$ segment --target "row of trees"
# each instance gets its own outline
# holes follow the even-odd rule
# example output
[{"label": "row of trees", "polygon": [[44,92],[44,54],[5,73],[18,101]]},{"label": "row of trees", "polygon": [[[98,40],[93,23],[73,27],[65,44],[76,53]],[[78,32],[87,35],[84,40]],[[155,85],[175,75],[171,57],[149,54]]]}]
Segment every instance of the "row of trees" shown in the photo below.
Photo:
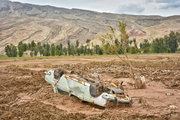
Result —
[{"label": "row of trees", "polygon": [[63,46],[61,43],[57,45],[53,44],[45,43],[47,44],[41,44],[40,42],[36,43],[33,40],[32,42],[27,44],[22,42],[23,41],[19,42],[17,47],[12,44],[6,46],[5,49],[6,55],[9,57],[16,57],[18,55],[20,57],[22,57],[25,51],[30,51],[30,55],[33,56],[37,56],[39,54],[43,56],[52,56],[71,55],[82,55],[80,54],[86,55],[90,55],[97,54],[102,55],[103,53],[102,47],[101,49],[99,45],[91,46],[90,48],[90,42],[89,38],[86,42],[86,45],[80,45],[78,39],[75,44],[76,45],[72,44],[68,39],[67,46],[68,47]]},{"label": "row of trees", "polygon": [[[126,52],[129,53],[133,54],[140,53],[175,53],[178,49],[180,42],[180,33],[171,31],[170,34],[165,36],[161,38],[157,38],[151,41],[150,43],[147,39],[143,39],[145,40],[139,44],[139,48],[136,41],[136,39],[131,40],[127,39],[126,44],[125,42],[126,48]],[[124,54],[123,45],[123,43],[121,39],[118,39],[119,36],[116,36],[114,29],[111,28],[111,32],[106,34],[102,36],[101,36],[100,40],[102,41],[102,48],[104,53],[107,54]],[[128,38],[128,36],[126,37]]]},{"label": "row of trees", "polygon": [[140,44],[140,48],[143,52],[144,50],[144,53],[175,53],[178,49],[178,47],[180,43],[180,33],[176,32],[177,33],[171,32],[170,33],[170,34],[165,36],[161,38],[157,38],[152,41],[152,43],[151,43],[146,39],[141,43]]},{"label": "row of trees", "polygon": [[[122,54],[124,53],[122,41],[117,40],[119,39],[110,40],[112,41],[107,41],[107,39],[111,39],[116,38],[111,35],[107,33],[107,34],[101,37],[102,45],[102,46],[90,44],[90,40],[88,38],[86,41],[86,45],[82,45],[80,46],[78,39],[75,44],[71,44],[71,43],[68,39],[67,43],[67,47],[62,45],[61,43],[57,45],[53,44],[41,44],[40,42],[36,43],[33,40],[32,42],[27,44],[22,42],[23,41],[19,42],[17,47],[12,44],[6,46],[5,49],[6,55],[9,57],[16,57],[17,55],[20,57],[24,55],[22,54],[26,51],[31,51],[30,55],[33,56],[37,56],[39,52],[39,54],[45,56],[52,56],[71,55],[90,55],[97,54],[101,55],[106,54]],[[158,38],[154,39],[151,43],[146,39],[138,46],[136,40],[136,39],[131,40],[127,40],[126,46],[126,50],[127,52],[132,54],[141,53],[173,53],[177,51],[180,41],[180,33],[176,33],[172,32],[170,34],[165,36],[162,38]]]}]

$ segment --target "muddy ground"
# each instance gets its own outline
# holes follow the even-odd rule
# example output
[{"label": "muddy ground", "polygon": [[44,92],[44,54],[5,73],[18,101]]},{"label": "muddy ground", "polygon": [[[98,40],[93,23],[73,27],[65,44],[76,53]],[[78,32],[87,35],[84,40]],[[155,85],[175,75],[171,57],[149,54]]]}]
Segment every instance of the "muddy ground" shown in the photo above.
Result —
[{"label": "muddy ground", "polygon": [[[169,120],[167,119],[180,120],[180,54],[175,54],[169,55],[165,55],[138,55],[130,56],[130,60],[135,68],[135,71],[146,77],[147,87],[146,89],[136,89],[130,84],[131,80],[129,74],[129,69],[128,65],[120,61],[116,56],[90,57],[64,57],[44,59],[20,59],[0,60],[0,120],[6,120],[16,119],[19,120],[29,119],[38,120],[45,119],[72,120],[77,119],[98,120],[105,119],[109,120],[140,119],[148,119],[146,120],[156,119]],[[133,100],[132,106],[123,106],[123,105],[115,107],[101,108],[92,104],[80,101],[78,98],[62,94],[54,94],[51,85],[50,85],[44,81],[44,72],[48,70],[57,68],[57,64],[61,64],[61,67],[68,70],[72,70],[81,76],[89,74],[98,73],[104,84],[110,85],[112,82],[118,85],[123,81],[125,91]]]}]

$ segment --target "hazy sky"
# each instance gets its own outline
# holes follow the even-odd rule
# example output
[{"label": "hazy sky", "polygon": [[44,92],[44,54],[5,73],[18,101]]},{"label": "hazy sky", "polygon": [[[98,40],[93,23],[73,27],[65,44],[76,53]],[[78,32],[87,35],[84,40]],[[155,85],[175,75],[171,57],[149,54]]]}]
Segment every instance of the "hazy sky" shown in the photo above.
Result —
[{"label": "hazy sky", "polygon": [[180,15],[180,0],[10,0],[12,1],[16,1],[24,3],[29,3],[43,5],[48,5],[60,7],[69,8],[76,8],[90,10],[102,12],[107,12],[123,14],[130,14],[149,15],[158,15],[165,16],[176,15]]}]

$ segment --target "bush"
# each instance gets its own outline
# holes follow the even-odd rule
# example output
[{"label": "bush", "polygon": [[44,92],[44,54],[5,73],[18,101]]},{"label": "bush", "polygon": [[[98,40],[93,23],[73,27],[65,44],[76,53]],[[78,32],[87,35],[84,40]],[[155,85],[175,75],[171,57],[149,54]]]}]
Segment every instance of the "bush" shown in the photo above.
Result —
[{"label": "bush", "polygon": [[131,46],[130,53],[132,54],[136,54],[138,51],[134,45],[132,48]]}]

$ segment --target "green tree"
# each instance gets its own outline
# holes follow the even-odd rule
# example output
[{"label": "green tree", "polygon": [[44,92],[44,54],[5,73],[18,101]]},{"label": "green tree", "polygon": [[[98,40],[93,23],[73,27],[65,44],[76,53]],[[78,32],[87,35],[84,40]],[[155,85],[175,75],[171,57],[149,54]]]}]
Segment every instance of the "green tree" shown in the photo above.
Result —
[{"label": "green tree", "polygon": [[137,52],[139,51],[136,40],[134,37],[133,42]]},{"label": "green tree", "polygon": [[24,45],[22,41],[21,40],[18,44],[18,53],[19,57],[23,57],[22,56],[24,52]]},{"label": "green tree", "polygon": [[43,56],[50,56],[50,48],[51,48],[49,44],[47,43],[43,45]]},{"label": "green tree", "polygon": [[130,50],[131,55],[132,54],[136,54],[138,51],[136,47],[134,46],[132,46]]},{"label": "green tree", "polygon": [[56,46],[55,55],[59,56],[60,54],[60,46],[58,45]]},{"label": "green tree", "polygon": [[[128,35],[126,31],[126,23],[120,22],[119,20],[118,29],[119,30],[116,30],[112,27],[110,27],[111,33],[108,33],[107,36],[104,37],[104,35],[102,39],[101,38],[103,46],[104,47],[106,40],[109,39],[108,44],[109,42],[110,47],[112,44],[112,46],[116,46],[113,44],[115,44],[115,40],[118,39],[119,42],[121,42],[123,50],[124,56],[125,54],[125,59],[124,59],[120,56],[118,54],[116,50],[116,54],[121,60],[129,65],[129,70],[131,78],[135,81],[135,87],[137,88],[141,88],[145,86],[143,84],[139,84],[141,83],[137,81],[140,80],[135,78],[140,78],[140,76],[135,76],[134,69],[134,68],[131,63],[129,59],[127,54],[128,42],[129,42],[128,39],[129,39]],[[121,34],[118,34],[121,36],[117,36],[115,33],[115,31],[117,31]]]},{"label": "green tree", "polygon": [[43,53],[43,47],[39,41],[37,44],[37,54],[39,52],[41,56]]},{"label": "green tree", "polygon": [[76,42],[75,49],[75,54],[80,55],[79,43],[78,39]]},{"label": "green tree", "polygon": [[31,43],[28,43],[27,46],[27,50],[31,50]]},{"label": "green tree", "polygon": [[95,54],[98,54],[100,47],[99,45],[95,45],[94,48]]},{"label": "green tree", "polygon": [[103,49],[99,47],[101,46],[97,45],[95,47],[95,54],[103,55]]},{"label": "green tree", "polygon": [[103,55],[103,50],[104,49],[100,48],[98,53],[99,55]]},{"label": "green tree", "polygon": [[12,57],[17,57],[17,50],[16,46],[12,45],[11,47],[12,51]]},{"label": "green tree", "polygon": [[39,49],[40,55],[43,55],[43,46],[40,46]]},{"label": "green tree", "polygon": [[86,41],[87,52],[88,54],[88,50],[90,47],[90,41],[92,40],[88,39]]},{"label": "green tree", "polygon": [[65,47],[64,46],[63,51],[64,55],[67,55],[67,48]]},{"label": "green tree", "polygon": [[88,45],[84,46],[83,54],[86,55],[88,53],[87,50],[87,46]]},{"label": "green tree", "polygon": [[5,48],[6,55],[9,57],[12,57],[11,52],[10,44],[9,46],[8,44]]},{"label": "green tree", "polygon": [[12,44],[8,45],[5,47],[6,56],[7,55],[9,57],[17,57],[17,48]]},{"label": "green tree", "polygon": [[31,43],[31,51],[34,51],[35,46],[36,48],[36,42],[35,44],[34,39]]},{"label": "green tree", "polygon": [[75,49],[74,45],[71,45],[71,55],[73,55],[74,57],[75,53]]},{"label": "green tree", "polygon": [[167,45],[170,50],[171,53],[175,53],[177,51],[178,45],[178,39],[176,35],[172,30],[169,35],[169,39],[165,39],[167,40]]},{"label": "green tree", "polygon": [[80,54],[84,54],[84,46],[82,44],[80,47]]},{"label": "green tree", "polygon": [[140,44],[140,49],[144,52],[142,53],[147,53],[151,52],[151,43],[148,43],[150,42],[146,39],[143,39],[145,40],[141,43]]},{"label": "green tree", "polygon": [[34,49],[34,56],[37,56],[39,49],[38,51],[38,47],[37,45]]},{"label": "green tree", "polygon": [[108,43],[106,43],[104,47],[104,50],[105,54],[111,54],[111,45]]},{"label": "green tree", "polygon": [[79,46],[79,42],[80,41],[76,40],[76,46],[74,47],[78,48]]},{"label": "green tree", "polygon": [[55,56],[56,48],[54,44],[52,44],[51,47],[51,56]]},{"label": "green tree", "polygon": [[28,50],[28,45],[25,43],[23,43],[23,45],[24,51]]},{"label": "green tree", "polygon": [[30,53],[31,58],[32,57],[34,56],[33,51],[30,52]]},{"label": "green tree", "polygon": [[62,55],[63,55],[63,45],[61,43],[59,46],[59,56]]},{"label": "green tree", "polygon": [[165,53],[169,50],[168,49],[166,42],[163,38],[155,38],[157,39],[153,40],[152,45],[152,51],[155,53]]},{"label": "green tree", "polygon": [[67,48],[68,52],[69,57],[71,54],[71,44],[69,39],[67,43],[68,43],[68,50]]}]

